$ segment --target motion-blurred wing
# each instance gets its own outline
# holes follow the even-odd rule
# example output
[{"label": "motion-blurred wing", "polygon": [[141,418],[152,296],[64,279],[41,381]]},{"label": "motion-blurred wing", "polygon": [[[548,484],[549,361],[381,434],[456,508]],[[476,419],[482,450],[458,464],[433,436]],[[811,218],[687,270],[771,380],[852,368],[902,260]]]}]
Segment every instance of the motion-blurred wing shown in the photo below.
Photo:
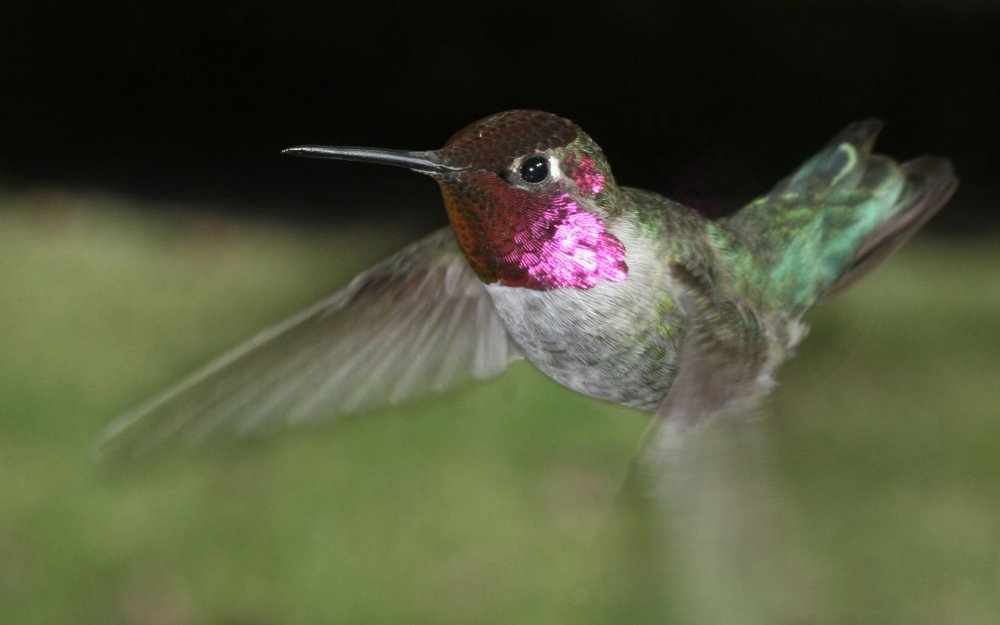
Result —
[{"label": "motion-blurred wing", "polygon": [[652,516],[647,526],[654,532],[649,556],[662,586],[658,591],[668,604],[668,615],[683,615],[684,623],[763,625],[782,623],[827,623],[836,619],[824,618],[823,609],[829,604],[827,571],[814,556],[798,522],[802,514],[782,472],[783,440],[774,436],[772,420],[721,419],[697,428],[683,428],[670,421],[656,420],[629,487],[633,497],[643,496]]},{"label": "motion-blurred wing", "polygon": [[770,366],[765,335],[761,323],[751,311],[738,303],[714,298],[712,289],[692,271],[679,264],[671,266],[671,273],[680,288],[676,294],[677,302],[686,319],[676,374],[664,399],[657,411],[658,420],[667,422],[679,431],[706,424],[724,414],[742,418],[753,416],[753,408],[757,400],[768,390],[770,382]]},{"label": "motion-blurred wing", "polygon": [[191,445],[211,437],[244,435],[269,427],[303,422],[398,403],[430,390],[441,391],[471,379],[485,379],[501,373],[511,361],[522,357],[505,330],[484,287],[466,262],[449,227],[443,229],[408,247],[357,277],[347,288],[233,350],[135,410],[120,417],[107,426],[98,441],[98,453],[136,455],[165,443]]}]

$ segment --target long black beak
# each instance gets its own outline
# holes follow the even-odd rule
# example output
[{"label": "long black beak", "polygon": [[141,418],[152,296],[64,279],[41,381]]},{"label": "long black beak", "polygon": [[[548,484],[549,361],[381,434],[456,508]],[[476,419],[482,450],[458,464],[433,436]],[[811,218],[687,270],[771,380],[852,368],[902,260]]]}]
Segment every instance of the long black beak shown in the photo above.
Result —
[{"label": "long black beak", "polygon": [[377,163],[408,168],[420,172],[431,174],[444,174],[460,171],[464,168],[444,164],[434,151],[409,151],[374,148],[351,147],[309,146],[296,146],[282,150],[283,154],[313,158],[322,158]]}]

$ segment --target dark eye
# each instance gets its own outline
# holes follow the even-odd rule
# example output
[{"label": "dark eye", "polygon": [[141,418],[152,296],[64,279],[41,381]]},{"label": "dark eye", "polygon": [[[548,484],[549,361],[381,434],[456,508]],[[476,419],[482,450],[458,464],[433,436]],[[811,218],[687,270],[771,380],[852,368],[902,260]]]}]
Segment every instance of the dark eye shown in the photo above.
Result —
[{"label": "dark eye", "polygon": [[533,156],[523,161],[519,169],[520,176],[526,183],[538,183],[544,181],[549,175],[549,168],[548,159],[542,156]]}]

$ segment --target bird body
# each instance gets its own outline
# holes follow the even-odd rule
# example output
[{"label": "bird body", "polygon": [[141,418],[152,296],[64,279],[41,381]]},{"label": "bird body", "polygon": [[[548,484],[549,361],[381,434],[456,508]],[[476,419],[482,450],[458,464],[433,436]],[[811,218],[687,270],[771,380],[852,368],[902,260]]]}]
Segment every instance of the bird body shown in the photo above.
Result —
[{"label": "bird body", "polygon": [[957,183],[948,161],[927,156],[902,164],[870,152],[880,123],[868,120],[848,127],[788,178],[732,216],[714,221],[655,193],[618,186],[599,146],[572,122],[541,111],[507,111],[476,122],[453,136],[441,150],[426,152],[304,146],[286,150],[296,155],[377,162],[406,167],[430,175],[440,186],[450,224],[357,277],[345,290],[264,334],[109,425],[102,439],[108,449],[140,449],[174,439],[193,443],[218,433],[246,433],[270,424],[313,419],[401,401],[429,390],[445,390],[467,379],[497,376],[512,360],[525,357],[549,377],[581,393],[654,413],[682,427],[706,422],[719,413],[750,406],[771,388],[773,372],[804,334],[803,314],[864,276],[943,206]]}]

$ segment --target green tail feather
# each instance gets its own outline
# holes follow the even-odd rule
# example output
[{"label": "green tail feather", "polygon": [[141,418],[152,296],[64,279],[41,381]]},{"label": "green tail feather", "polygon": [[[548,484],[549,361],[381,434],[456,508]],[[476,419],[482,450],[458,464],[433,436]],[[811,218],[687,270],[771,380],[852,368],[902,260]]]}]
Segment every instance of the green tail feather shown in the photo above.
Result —
[{"label": "green tail feather", "polygon": [[768,193],[722,223],[743,241],[742,251],[734,249],[733,267],[737,282],[748,288],[754,284],[765,303],[800,313],[846,289],[876,267],[942,207],[958,184],[950,163],[943,159],[924,156],[900,165],[889,157],[870,153],[882,122],[870,119],[850,125],[817,154]]}]

